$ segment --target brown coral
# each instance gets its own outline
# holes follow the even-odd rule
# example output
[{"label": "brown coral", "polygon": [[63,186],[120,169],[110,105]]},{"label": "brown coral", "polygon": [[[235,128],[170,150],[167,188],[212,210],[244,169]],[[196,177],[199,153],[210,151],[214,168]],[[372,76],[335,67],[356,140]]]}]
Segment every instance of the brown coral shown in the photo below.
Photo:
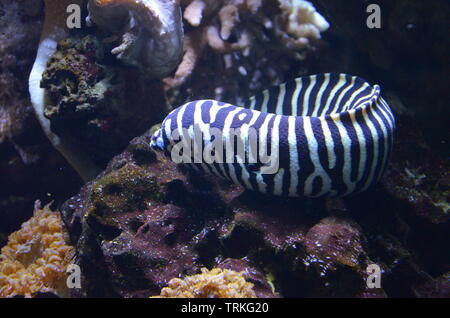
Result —
[{"label": "brown coral", "polygon": [[[285,80],[284,72],[294,68],[292,64],[305,58],[306,54],[313,45],[312,41],[320,39],[320,34],[329,27],[328,22],[317,12],[312,4],[303,0],[288,1],[280,0],[183,0],[181,5],[185,22],[184,58],[173,76],[164,79],[170,94],[179,95],[178,99],[172,102],[177,105],[193,98],[211,98],[236,103],[270,85],[280,83]],[[195,83],[209,83],[204,87],[197,87]],[[194,96],[200,91],[201,96]]]},{"label": "brown coral", "polygon": [[256,298],[256,295],[253,289],[253,284],[246,281],[242,273],[227,269],[215,268],[210,271],[205,268],[201,268],[202,273],[197,275],[188,276],[183,279],[175,278],[170,281],[167,287],[163,288],[159,297],[166,298]]},{"label": "brown coral", "polygon": [[65,277],[66,267],[72,256],[74,249],[70,246],[66,245],[62,221],[59,213],[50,210],[48,205],[42,208],[39,201],[36,201],[35,206],[34,216],[22,225],[21,229],[15,232],[10,235],[8,244],[2,248],[2,253],[0,256],[0,297],[12,297],[16,295],[22,295],[28,297],[32,297],[38,293],[51,292],[61,296],[67,295],[67,290],[65,282]]}]

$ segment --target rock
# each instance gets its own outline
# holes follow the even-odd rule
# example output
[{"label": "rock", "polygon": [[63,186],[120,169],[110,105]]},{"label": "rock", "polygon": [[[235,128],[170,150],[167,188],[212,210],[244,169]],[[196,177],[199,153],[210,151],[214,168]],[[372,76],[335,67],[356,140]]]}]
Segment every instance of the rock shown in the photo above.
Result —
[{"label": "rock", "polygon": [[[332,217],[328,217],[323,219],[309,230],[307,234],[305,243],[307,256],[303,263],[308,267],[311,266],[312,268],[324,282],[324,288],[318,291],[320,296],[324,296],[331,291],[336,292],[341,296],[352,296],[365,289],[365,281],[360,279],[365,276],[365,270],[368,265],[368,256],[363,248],[364,238],[360,231],[359,226],[352,221],[340,218]],[[334,296],[333,293],[328,296]]]},{"label": "rock", "polygon": [[[171,278],[197,274],[201,268],[223,267],[237,271],[246,270],[261,297],[409,297],[426,296],[438,277],[447,272],[450,261],[442,249],[449,244],[447,213],[425,209],[420,202],[412,202],[404,194],[414,191],[425,198],[434,198],[433,185],[445,190],[446,182],[440,182],[442,169],[448,164],[423,141],[419,126],[411,125],[407,118],[397,118],[400,122],[396,152],[383,180],[367,192],[347,198],[331,198],[323,200],[311,200],[265,196],[213,177],[192,172],[153,152],[149,146],[150,133],[134,139],[123,153],[113,159],[102,174],[82,188],[81,192],[63,205],[62,214],[78,252],[77,262],[82,268],[84,285],[78,296],[104,296],[145,297],[158,294]],[[369,276],[367,269],[372,263],[379,266],[381,277],[381,288],[369,288],[366,283]],[[429,169],[423,171],[431,177],[418,186],[404,168]],[[423,158],[416,159],[411,154],[416,147],[423,147]],[[424,161],[430,160],[430,166],[417,166]]]},{"label": "rock", "polygon": [[418,297],[439,298],[450,298],[450,271],[441,276],[417,288],[416,289],[416,293]]},{"label": "rock", "polygon": [[[410,118],[402,116],[398,118],[397,138],[394,147],[394,160],[383,181],[387,190],[391,195],[400,200],[406,205],[412,207],[414,214],[418,217],[423,218],[434,224],[446,224],[450,219],[450,173],[448,167],[449,161],[444,159],[436,149],[432,147],[426,139],[422,132]],[[423,158],[427,158],[426,162]]]},{"label": "rock", "polygon": [[225,259],[218,264],[218,268],[233,270],[237,272],[244,271],[243,275],[246,280],[250,282],[254,285],[253,289],[255,293],[258,298],[272,298],[278,296],[274,290],[273,283],[269,281],[269,277],[265,277],[264,273],[245,259]]},{"label": "rock", "polygon": [[[155,155],[148,145],[149,137],[146,135],[135,139],[125,152],[113,159],[105,172],[84,187],[80,194],[66,202],[62,208],[62,214],[78,252],[77,263],[81,266],[85,284],[79,296],[100,296],[111,295],[129,297],[156,295],[172,278],[197,273],[201,267],[213,268],[219,265],[230,269],[248,271],[250,280],[258,286],[260,296],[273,297],[272,284],[277,295],[291,296],[306,292],[322,277],[318,271],[308,269],[303,262],[318,251],[311,247],[311,239],[321,234],[313,234],[321,225],[308,229],[320,220],[320,213],[310,213],[320,211],[321,203],[302,204],[300,200],[266,197],[245,191],[238,187],[213,178],[207,178],[187,172],[159,155]],[[366,252],[358,241],[343,248],[339,261],[343,267],[355,267],[354,274],[358,287],[351,290],[362,292],[363,279],[360,268],[365,264],[357,256]],[[337,232],[344,233],[344,239],[360,237],[359,232],[349,225],[343,225],[337,222]],[[302,287],[302,280],[307,281],[309,285]]]},{"label": "rock", "polygon": [[145,132],[148,127],[162,120],[162,116],[168,111],[162,83],[144,79],[137,69],[115,65],[111,62],[112,57],[102,49],[101,41],[91,34],[75,34],[59,43],[57,50],[50,59],[42,77],[41,86],[46,89],[50,102],[45,105],[44,114],[50,121],[52,131],[57,134],[63,136],[89,153],[98,166],[104,166],[115,155],[121,152],[132,138]]}]

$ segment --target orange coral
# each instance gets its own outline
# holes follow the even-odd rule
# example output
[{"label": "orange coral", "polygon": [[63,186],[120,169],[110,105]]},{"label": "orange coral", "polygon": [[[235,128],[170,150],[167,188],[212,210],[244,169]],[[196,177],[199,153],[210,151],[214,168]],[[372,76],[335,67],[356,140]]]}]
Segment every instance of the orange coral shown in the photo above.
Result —
[{"label": "orange coral", "polygon": [[253,284],[245,280],[242,272],[238,272],[226,269],[215,268],[210,271],[205,268],[201,268],[202,273],[197,275],[188,276],[183,279],[174,278],[169,282],[168,287],[163,288],[159,297],[164,298],[256,298],[256,294],[253,290]]},{"label": "orange coral", "polygon": [[67,290],[65,278],[66,267],[73,255],[73,247],[66,245],[62,221],[59,213],[50,210],[48,206],[41,208],[39,201],[36,201],[34,213],[33,217],[22,225],[21,229],[11,234],[7,245],[2,248],[0,258],[0,297],[12,297],[16,295],[22,295],[27,297],[31,297],[39,292],[53,292],[61,296],[67,295]]}]

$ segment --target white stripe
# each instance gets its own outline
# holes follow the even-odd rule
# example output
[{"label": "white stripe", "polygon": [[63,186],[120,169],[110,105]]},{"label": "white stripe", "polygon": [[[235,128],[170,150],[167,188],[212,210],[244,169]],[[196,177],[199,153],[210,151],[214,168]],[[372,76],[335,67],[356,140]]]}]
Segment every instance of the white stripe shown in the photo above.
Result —
[{"label": "white stripe", "polygon": [[359,105],[362,99],[368,98],[370,99],[373,95],[374,91],[372,90],[373,91],[369,94],[359,98],[357,102],[355,104],[354,101],[356,97],[360,92],[364,90],[368,87],[370,87],[371,86],[366,83],[359,88],[359,89],[354,92],[345,104],[342,110],[342,111],[346,111],[352,108],[352,105]]},{"label": "white stripe", "polygon": [[279,115],[283,115],[283,103],[285,96],[286,90],[285,86],[287,85],[284,83],[280,85],[280,91],[277,99],[277,103],[275,113]]},{"label": "white stripe", "polygon": [[362,109],[363,113],[363,117],[365,122],[369,129],[372,136],[373,144],[373,157],[374,159],[372,163],[372,167],[370,169],[370,173],[366,182],[361,191],[365,191],[370,185],[372,181],[375,171],[377,163],[376,157],[377,159],[379,150],[378,145],[378,141],[379,137],[376,129],[369,117],[368,114],[368,110],[370,110],[370,106]]},{"label": "white stripe", "polygon": [[334,114],[329,117],[332,119],[339,131],[340,139],[343,146],[344,152],[344,158],[343,171],[342,171],[344,182],[347,187],[347,191],[343,195],[351,194],[354,190],[355,186],[351,181],[351,141],[344,126],[343,125],[339,114]]},{"label": "white stripe", "polygon": [[353,127],[354,127],[360,148],[360,154],[358,170],[358,174],[355,182],[357,182],[361,180],[364,174],[367,157],[367,151],[366,140],[364,135],[362,129],[359,124],[356,120],[356,116],[355,115],[356,111],[357,110],[353,109],[348,112],[352,122]]},{"label": "white stripe", "polygon": [[394,117],[390,109],[385,100],[380,97],[380,100],[376,102],[381,103],[381,105],[385,107],[380,107],[380,109],[384,114],[387,121],[388,122],[391,129],[392,130],[394,130],[395,123],[392,120]]},{"label": "white stripe", "polygon": [[[252,114],[252,117],[248,124],[249,125],[245,124],[241,127],[241,132],[245,142],[244,147],[246,151],[247,159],[247,161],[250,157],[249,133],[250,126],[254,129],[255,129],[253,126],[261,113],[262,112],[256,111],[252,111],[251,116]],[[242,175],[242,179],[248,188],[253,190],[253,186],[251,184],[249,180],[250,178],[250,174],[246,168],[245,165],[241,164],[242,171],[243,171]]]},{"label": "white stripe", "polygon": [[[195,121],[196,123],[200,123],[201,129],[203,133],[203,138],[205,146],[204,150],[207,146],[207,145],[211,144],[211,135],[210,131],[211,127],[210,127],[209,123],[204,123],[204,122],[201,117],[202,113],[202,111],[206,111],[206,110],[202,108],[203,104],[206,102],[212,102],[211,106],[208,110],[211,118],[211,110],[214,109],[220,109],[220,107],[215,100],[206,100],[204,101],[200,101],[197,107],[201,109],[201,110],[200,114],[197,114],[197,109],[195,114],[194,115]],[[219,172],[215,166],[214,167],[214,162],[210,164],[209,163],[201,164],[203,165],[201,166],[206,165],[210,168],[213,173],[219,176],[221,176]],[[215,117],[217,113],[217,111],[216,110]]]},{"label": "white stripe", "polygon": [[217,101],[213,100],[210,100],[213,102],[213,106],[211,107],[209,112],[210,118],[210,123],[216,122],[215,121],[218,113],[225,105],[222,106],[218,105]]},{"label": "white stripe", "polygon": [[305,135],[308,145],[309,152],[311,161],[314,166],[313,172],[306,178],[305,183],[304,194],[311,197],[313,189],[313,181],[318,177],[322,179],[322,186],[320,190],[314,197],[318,197],[325,194],[331,190],[331,179],[323,168],[321,164],[318,149],[318,144],[313,132],[312,127],[311,121],[311,117],[306,117],[303,119]]},{"label": "white stripe", "polygon": [[343,90],[339,96],[338,101],[337,99],[336,103],[333,108],[332,113],[336,113],[337,112],[339,108],[338,108],[341,103],[342,100],[345,95],[353,86],[355,81],[355,77],[352,77],[350,85],[349,85]]},{"label": "white stripe", "polygon": [[183,131],[182,128],[182,122],[184,114],[184,113],[186,109],[189,104],[190,103],[186,104],[185,104],[182,106],[177,114],[177,126],[176,126],[180,136],[181,136]]},{"label": "white stripe", "polygon": [[167,118],[164,123],[164,128],[166,136],[170,141],[171,139],[171,124],[172,120],[171,118]]},{"label": "white stripe", "polygon": [[292,111],[291,111],[293,116],[297,116],[298,108],[299,107],[298,102],[298,98],[302,88],[302,78],[298,78],[294,81],[296,82],[296,87],[294,91],[292,96],[291,103]]},{"label": "white stripe", "polygon": [[[182,122],[185,110],[189,104],[190,103],[188,103],[181,106],[176,118],[176,128],[175,128],[178,132],[179,137],[180,135],[180,141],[182,140],[186,140],[186,136],[184,135],[185,131],[183,129]],[[174,143],[173,139],[171,138],[172,143]],[[170,132],[173,133],[173,131]]]},{"label": "white stripe", "polygon": [[280,168],[274,177],[274,187],[273,194],[279,196],[283,195],[282,190],[284,175],[284,169],[282,168]]},{"label": "white stripe", "polygon": [[[377,105],[376,103],[373,110],[372,108],[372,112],[377,121],[381,127],[381,129],[383,133],[384,148],[384,152],[381,167],[379,171],[379,173],[376,177],[376,180],[379,180],[383,171],[383,167],[384,167],[387,161],[388,147],[388,134],[386,128],[386,127],[380,117],[375,110],[375,108]],[[380,109],[378,106],[376,109]]]},{"label": "white stripe", "polygon": [[255,108],[256,100],[255,96],[251,96],[253,97],[250,97],[250,104],[249,109],[254,110]]},{"label": "white stripe", "polygon": [[[232,150],[226,152],[225,164],[228,166],[229,175],[232,181],[236,184],[242,186],[236,175],[236,172],[232,164],[232,163],[236,161],[234,150],[234,147],[226,147],[226,150]],[[229,141],[230,133],[230,129],[231,125],[234,120],[234,118],[237,114],[243,108],[235,107],[235,109],[228,113],[225,120],[223,130],[223,135],[225,146],[231,141]]]},{"label": "white stripe", "polygon": [[307,88],[303,97],[302,112],[302,116],[307,116],[309,112],[309,100],[311,92],[316,83],[316,76],[311,76],[310,79],[310,83]]},{"label": "white stripe", "polygon": [[386,109],[384,110],[386,113],[387,119],[390,125],[390,132],[391,134],[390,143],[391,147],[394,141],[394,133],[393,133],[395,129],[395,119],[393,114],[390,108],[384,99],[380,97],[380,102],[381,100],[382,105],[384,105]]},{"label": "white stripe", "polygon": [[264,90],[263,93],[263,97],[264,95],[263,101],[261,105],[261,112],[267,112],[268,108],[267,105],[268,107],[269,96],[269,92],[268,90]]},{"label": "white stripe", "polygon": [[322,116],[328,113],[328,110],[332,107],[330,106],[331,102],[335,96],[336,92],[340,89],[345,85],[346,85],[346,80],[344,75],[342,73],[339,77],[339,80],[331,91],[328,97],[326,104],[321,113],[320,116]]},{"label": "white stripe", "polygon": [[[282,116],[283,115],[276,115],[273,125],[271,139],[271,160],[276,160],[279,168],[279,150],[280,152],[279,145],[279,128]],[[280,168],[274,177],[274,184],[273,195],[282,195],[282,189],[284,170]],[[271,161],[271,166],[273,163]],[[276,157],[273,155],[276,154]],[[283,172],[280,171],[283,170]]]},{"label": "white stripe", "polygon": [[334,141],[331,135],[331,131],[329,128],[327,120],[328,120],[327,117],[318,117],[322,120],[321,121],[322,130],[324,134],[325,143],[327,150],[329,166],[328,167],[329,169],[333,169],[336,165],[336,154],[334,148]]},{"label": "white stripe", "polygon": [[[260,128],[258,132],[259,136],[258,135],[259,143],[258,147],[260,152],[263,147],[267,150],[267,142],[268,128],[268,124],[271,119],[271,118],[276,115],[269,113],[267,113],[263,123]],[[258,187],[259,192],[264,193],[266,193],[266,190],[267,186],[264,181],[261,173],[259,171],[256,176]]]},{"label": "white stripe", "polygon": [[314,110],[312,114],[313,117],[317,117],[318,116],[318,112],[320,107],[320,103],[324,92],[328,86],[329,84],[330,78],[330,74],[324,74],[324,78],[325,76],[323,83],[322,83],[320,88],[316,99],[315,104]]},{"label": "white stripe", "polygon": [[297,196],[298,176],[299,167],[298,156],[297,142],[297,138],[295,130],[296,118],[293,116],[288,116],[288,137],[290,160],[289,173],[290,171],[290,177],[289,196],[294,197],[292,196]]}]

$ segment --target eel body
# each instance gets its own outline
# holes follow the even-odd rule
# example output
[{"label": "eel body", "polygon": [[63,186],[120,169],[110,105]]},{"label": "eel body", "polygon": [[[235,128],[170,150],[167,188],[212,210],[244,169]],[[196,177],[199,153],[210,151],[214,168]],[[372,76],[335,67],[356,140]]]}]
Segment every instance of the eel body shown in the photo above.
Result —
[{"label": "eel body", "polygon": [[344,74],[318,74],[293,80],[265,91],[253,97],[242,107],[213,100],[200,100],[187,103],[173,110],[164,120],[160,129],[152,135],[151,145],[154,149],[161,150],[175,162],[187,165],[196,170],[214,174],[251,190],[279,196],[302,197],[343,196],[364,191],[379,180],[385,171],[392,148],[395,126],[394,116],[386,101],[381,97],[379,85],[371,85],[361,78]]}]

